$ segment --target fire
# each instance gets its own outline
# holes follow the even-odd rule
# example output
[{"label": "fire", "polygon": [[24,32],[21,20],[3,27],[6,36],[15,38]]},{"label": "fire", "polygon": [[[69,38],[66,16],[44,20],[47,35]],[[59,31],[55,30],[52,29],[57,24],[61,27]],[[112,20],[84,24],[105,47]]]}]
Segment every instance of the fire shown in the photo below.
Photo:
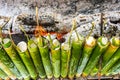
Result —
[{"label": "fire", "polygon": [[52,34],[56,34],[56,38],[59,40],[67,33],[62,33],[54,32],[48,32],[41,26],[36,26],[35,31],[35,37],[43,36],[47,36],[48,34],[48,33]]},{"label": "fire", "polygon": [[36,26],[35,33],[35,35],[36,37],[43,36],[47,35],[47,31],[46,31],[41,27],[43,26]]}]

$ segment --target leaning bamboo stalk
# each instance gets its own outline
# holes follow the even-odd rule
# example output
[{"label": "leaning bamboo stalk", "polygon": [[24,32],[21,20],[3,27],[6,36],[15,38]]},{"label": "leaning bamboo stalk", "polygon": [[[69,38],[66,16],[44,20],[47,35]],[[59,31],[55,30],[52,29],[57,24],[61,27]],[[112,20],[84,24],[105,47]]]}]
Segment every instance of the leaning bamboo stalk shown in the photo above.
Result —
[{"label": "leaning bamboo stalk", "polygon": [[85,68],[83,72],[83,76],[85,77],[89,75],[89,74],[96,65],[99,60],[99,59],[101,55],[107,48],[109,43],[108,44],[108,39],[105,37],[99,37],[97,43],[97,44],[90,58],[88,63]]},{"label": "leaning bamboo stalk", "polygon": [[32,59],[36,68],[38,72],[40,77],[43,78],[47,77],[46,76],[46,75],[43,65],[42,60],[40,55],[38,46],[37,46],[33,40],[29,40],[28,43],[28,48]]},{"label": "leaning bamboo stalk", "polygon": [[22,41],[18,43],[17,46],[17,50],[20,56],[28,71],[29,72],[32,79],[36,79],[37,77],[37,73],[31,58],[29,52],[27,48],[27,46],[26,42]]},{"label": "leaning bamboo stalk", "polygon": [[48,44],[48,40],[47,40],[41,36],[40,35],[38,39],[37,37],[37,42],[39,49],[42,60],[43,64],[47,77],[48,78],[52,78],[53,76],[52,65],[51,64],[50,57]]},{"label": "leaning bamboo stalk", "polygon": [[103,64],[102,62],[103,66],[102,64],[103,68],[104,66],[110,59],[115,52],[116,52],[120,45],[119,40],[119,38],[117,37],[112,37],[110,41],[110,44],[108,48],[105,52],[103,56]]},{"label": "leaning bamboo stalk", "polygon": [[20,55],[18,55],[16,50],[12,44],[12,43],[9,38],[5,38],[4,40],[3,38],[3,43],[2,44],[5,50],[15,65],[19,71],[22,76],[22,77],[27,78],[29,78],[29,76],[28,72],[25,67],[19,56]]},{"label": "leaning bamboo stalk", "polygon": [[104,64],[106,65],[102,68],[101,73],[102,75],[106,74],[106,73],[118,60],[119,58],[120,60],[120,48],[119,48],[112,57],[107,64]]},{"label": "leaning bamboo stalk", "polygon": [[86,66],[92,52],[96,44],[96,42],[95,38],[94,38],[90,36],[91,37],[87,37],[85,40],[85,43],[83,49],[82,55],[79,63],[77,73],[76,72],[76,77],[80,77],[83,71]]},{"label": "leaning bamboo stalk", "polygon": [[58,40],[56,39],[52,40],[50,36],[50,34],[48,35],[50,39],[50,42],[51,46],[50,44],[51,49],[50,47],[51,51],[51,58],[53,71],[53,74],[55,78],[59,78],[60,76],[60,44]]},{"label": "leaning bamboo stalk", "polygon": [[19,79],[21,79],[22,78],[19,72],[16,67],[11,60],[7,54],[3,49],[1,45],[0,44],[1,49],[0,47],[0,59],[3,64],[7,66],[14,75]]}]

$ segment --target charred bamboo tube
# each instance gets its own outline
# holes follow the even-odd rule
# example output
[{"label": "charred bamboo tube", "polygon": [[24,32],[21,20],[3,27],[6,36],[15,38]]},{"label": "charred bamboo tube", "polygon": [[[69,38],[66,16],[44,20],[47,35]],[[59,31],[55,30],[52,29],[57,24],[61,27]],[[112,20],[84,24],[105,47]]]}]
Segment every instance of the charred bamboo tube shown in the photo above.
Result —
[{"label": "charred bamboo tube", "polygon": [[71,51],[71,47],[70,47],[69,43],[62,43],[61,46],[61,75],[63,78],[67,77],[68,72],[69,68],[69,64]]},{"label": "charred bamboo tube", "polygon": [[14,75],[19,79],[21,79],[22,78],[19,72],[16,67],[10,59],[6,52],[3,50],[2,45],[0,45],[1,49],[0,47],[0,59],[3,64],[7,66]]},{"label": "charred bamboo tube", "polygon": [[[71,52],[71,56],[69,69],[68,76],[70,79],[73,79],[77,71],[77,69],[79,62],[82,50],[82,46],[83,42],[82,38],[79,34],[77,37],[77,34],[73,40],[72,38]],[[79,38],[78,39],[78,37],[79,37]]]},{"label": "charred bamboo tube", "polygon": [[20,56],[28,71],[29,72],[32,79],[36,79],[37,77],[37,73],[31,58],[27,48],[27,44],[23,41],[22,41],[18,43],[17,46],[18,49],[17,50]]},{"label": "charred bamboo tube", "polygon": [[40,77],[43,78],[47,77],[46,76],[46,75],[43,65],[42,60],[40,55],[38,46],[37,46],[33,40],[29,40],[28,43],[28,48],[32,59],[36,68],[38,72]]},{"label": "charred bamboo tube", "polygon": [[112,57],[108,62],[107,64],[104,64],[106,65],[102,68],[101,72],[103,76],[104,73],[105,75],[106,73],[115,63],[116,62],[117,62],[119,58],[120,60],[120,48],[119,48]]},{"label": "charred bamboo tube", "polygon": [[109,61],[112,56],[117,50],[119,47],[120,43],[119,42],[119,38],[118,37],[114,37],[112,38],[111,38],[109,47],[108,48],[105,52],[103,56],[103,66]]},{"label": "charred bamboo tube", "polygon": [[51,60],[52,62],[53,74],[55,78],[59,78],[60,76],[60,44],[58,40],[56,39],[54,39],[51,43]]},{"label": "charred bamboo tube", "polygon": [[45,71],[48,78],[52,78],[53,77],[52,66],[51,64],[49,51],[48,42],[47,40],[41,37],[39,37],[37,41],[38,46],[40,51],[40,53],[42,60]]},{"label": "charred bamboo tube", "polygon": [[4,71],[0,69],[0,78],[3,78],[0,80],[5,79],[6,80],[8,77],[6,73]]},{"label": "charred bamboo tube", "polygon": [[83,71],[86,66],[92,52],[96,44],[96,40],[92,37],[89,37],[85,39],[85,43],[83,49],[82,56],[79,63],[78,68],[76,75],[76,77],[80,77]]},{"label": "charred bamboo tube", "polygon": [[5,50],[15,65],[19,71],[22,76],[22,77],[27,78],[29,78],[29,75],[25,67],[18,54],[17,53],[17,52],[13,46],[9,38],[5,38],[4,40],[3,38],[3,44],[2,44]]},{"label": "charred bamboo tube", "polygon": [[96,65],[102,53],[107,49],[108,45],[109,45],[108,40],[106,37],[99,37],[97,43],[97,45],[94,50],[91,56],[91,58],[90,58],[88,63],[85,68],[83,72],[83,76],[86,77],[84,76],[88,76],[91,71]]}]

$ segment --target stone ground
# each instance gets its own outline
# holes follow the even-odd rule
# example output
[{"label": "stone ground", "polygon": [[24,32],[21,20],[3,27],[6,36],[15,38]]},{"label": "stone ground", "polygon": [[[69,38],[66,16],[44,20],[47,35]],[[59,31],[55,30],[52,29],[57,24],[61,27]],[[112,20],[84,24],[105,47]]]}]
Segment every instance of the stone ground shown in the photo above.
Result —
[{"label": "stone ground", "polygon": [[[54,24],[54,25],[51,25],[43,26],[45,28],[43,29],[52,30],[54,26],[58,28],[58,32],[65,32],[63,31],[69,32],[71,28],[73,19],[76,19],[77,23],[77,31],[82,35],[85,37],[90,33],[92,27],[91,22],[93,21],[95,22],[95,26],[91,35],[95,36],[96,38],[102,35],[109,36],[111,37],[112,36],[118,35],[119,37],[120,27],[120,22],[119,22],[116,24],[111,24],[110,21],[111,18],[120,19],[120,0],[30,0],[0,0],[0,16],[9,17],[10,17],[10,21],[3,27],[3,33],[7,34],[9,33],[8,29],[12,29],[11,30],[13,33],[14,34],[22,33],[18,26],[19,26],[20,22],[18,19],[18,16],[23,15],[33,15],[33,19],[35,22],[35,7],[37,2],[39,9],[39,16],[43,16],[46,15],[52,17]],[[26,32],[34,32],[36,26],[34,25],[23,24],[23,26]],[[6,23],[6,18],[0,17],[0,25]],[[106,20],[107,21],[106,25],[103,26],[103,20]],[[103,13],[103,19],[102,21],[101,18],[101,13]],[[48,17],[46,18],[42,19],[48,21],[49,21]],[[25,20],[27,21],[31,21],[31,18],[29,18]],[[67,36],[69,35],[65,35],[65,37]]]}]

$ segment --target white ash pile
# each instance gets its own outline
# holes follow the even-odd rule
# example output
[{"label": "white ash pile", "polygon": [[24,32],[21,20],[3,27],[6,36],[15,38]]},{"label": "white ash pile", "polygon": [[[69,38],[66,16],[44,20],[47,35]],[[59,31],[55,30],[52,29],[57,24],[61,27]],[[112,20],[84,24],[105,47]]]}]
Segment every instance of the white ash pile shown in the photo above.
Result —
[{"label": "white ash pile", "polygon": [[103,14],[103,20],[104,22],[103,27],[102,31],[103,29],[103,35],[104,35],[110,38],[110,37],[115,36],[120,36],[120,12],[107,12]]},{"label": "white ash pile", "polygon": [[[80,14],[76,16],[69,16],[70,18],[67,17],[60,14],[50,12],[52,13],[48,14],[46,13],[39,15],[39,24],[48,32],[54,32],[61,33],[65,33],[65,34],[70,32],[72,25],[72,20],[75,19],[77,23],[77,29],[76,27],[77,32],[83,36],[84,37],[88,36],[89,34],[93,36],[96,38],[102,35],[104,35],[108,37],[113,37],[111,36],[119,35],[120,29],[120,25],[119,25],[120,23],[118,22],[117,24],[112,23],[109,21],[114,19],[110,17],[115,17],[115,19],[117,18],[119,22],[119,18],[118,17],[120,14],[119,10],[118,12],[104,12],[103,15],[102,19],[103,18],[102,20],[101,18],[101,13],[92,14],[90,15],[86,15]],[[15,34],[19,34],[23,33],[19,27],[21,25],[22,25],[24,29],[27,33],[35,35],[34,34],[34,32],[37,25],[36,22],[36,17],[33,13],[32,15],[30,14],[21,14],[17,16],[15,16],[9,20],[8,24],[6,25],[5,26],[2,31],[4,32],[2,33],[9,34],[9,28],[10,28],[12,33]],[[64,34],[64,38],[68,39],[69,34],[65,35]],[[94,22],[94,27],[93,27],[92,26],[92,22]],[[92,32],[91,34],[90,34],[91,30]],[[93,28],[94,29],[93,30],[91,29]],[[54,34],[53,36],[55,36]],[[102,22],[104,23],[101,23]]]}]

